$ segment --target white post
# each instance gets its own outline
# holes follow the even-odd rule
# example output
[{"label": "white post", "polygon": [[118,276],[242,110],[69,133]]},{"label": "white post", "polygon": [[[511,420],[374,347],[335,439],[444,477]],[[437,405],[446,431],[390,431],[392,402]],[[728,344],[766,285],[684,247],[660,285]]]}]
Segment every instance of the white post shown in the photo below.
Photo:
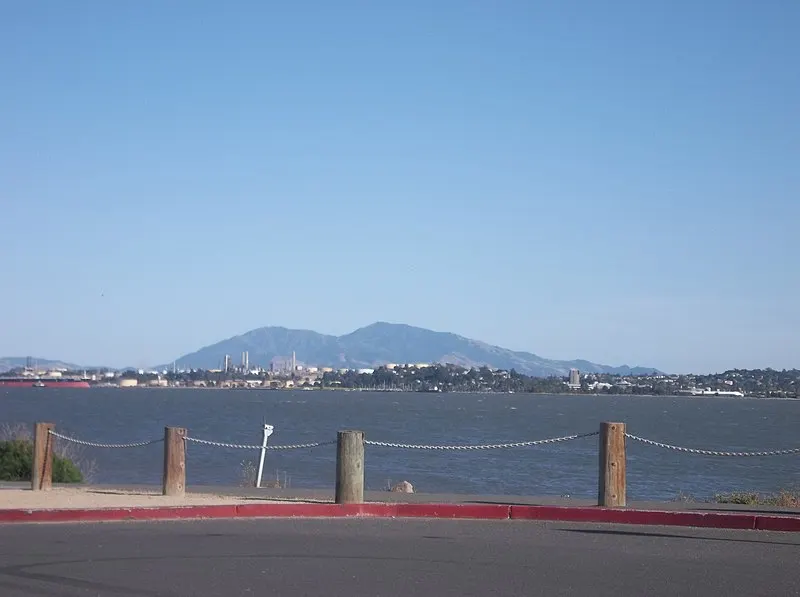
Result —
[{"label": "white post", "polygon": [[261,484],[264,465],[266,453],[268,438],[273,432],[274,427],[265,423],[263,429],[263,438],[257,477],[256,484],[256,488],[261,488]]}]

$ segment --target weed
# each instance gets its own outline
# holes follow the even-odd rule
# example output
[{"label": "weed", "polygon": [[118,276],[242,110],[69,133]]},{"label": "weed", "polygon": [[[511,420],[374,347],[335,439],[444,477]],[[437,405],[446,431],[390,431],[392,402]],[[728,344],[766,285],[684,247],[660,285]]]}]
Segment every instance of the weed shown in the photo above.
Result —
[{"label": "weed", "polygon": [[673,498],[672,502],[687,503],[693,503],[697,501],[693,495],[686,493],[682,490],[680,490],[677,495]]},{"label": "weed", "polygon": [[714,502],[722,504],[731,504],[753,506],[765,506],[795,508],[800,508],[800,489],[781,489],[777,493],[765,494],[741,491],[724,494],[715,494],[713,498]]},{"label": "weed", "polygon": [[[258,472],[256,464],[252,461],[247,460],[240,463],[240,486],[245,487],[255,487],[257,480]],[[276,470],[274,481],[262,479],[261,488],[288,488],[290,484],[291,478],[286,471],[283,471],[283,478],[281,481],[281,471]]]},{"label": "weed", "polygon": [[[82,482],[91,484],[97,480],[98,466],[96,460],[85,457],[86,446],[77,444],[58,438],[54,438],[53,449],[54,456],[58,459],[68,461],[76,467],[80,473]],[[22,423],[3,423],[0,427],[0,441],[13,442],[33,443],[33,434],[30,427]],[[58,482],[55,477],[53,481]]]},{"label": "weed", "polygon": [[254,487],[257,479],[257,466],[251,461],[242,461],[240,464],[240,486],[245,487]]}]

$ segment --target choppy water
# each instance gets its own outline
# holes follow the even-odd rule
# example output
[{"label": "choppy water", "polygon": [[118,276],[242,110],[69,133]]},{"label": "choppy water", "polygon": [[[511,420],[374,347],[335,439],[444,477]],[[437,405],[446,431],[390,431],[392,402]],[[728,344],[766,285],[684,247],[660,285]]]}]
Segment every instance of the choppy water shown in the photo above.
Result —
[{"label": "choppy water", "polygon": [[[4,389],[0,390],[0,423],[53,421],[60,432],[99,442],[128,442],[162,437],[164,426],[186,426],[192,436],[226,442],[260,444],[262,420],[276,426],[271,444],[289,444],[333,440],[340,429],[363,429],[370,440],[422,444],[462,444],[515,442],[594,431],[604,419],[626,422],[630,433],[674,444],[718,450],[765,450],[800,447],[800,401],[746,400],[687,397],[635,397],[326,392],[243,391],[168,389]],[[597,437],[530,448],[459,452],[410,451],[367,446],[366,481],[369,489],[384,489],[388,481],[410,480],[419,491],[488,494],[596,496],[598,459]],[[628,442],[628,499],[673,499],[680,491],[698,497],[739,489],[770,491],[800,484],[800,456],[730,458],[695,456]],[[162,464],[162,444],[142,448],[119,450],[88,448],[83,455],[98,462],[97,483],[160,484]],[[335,477],[335,446],[268,453],[264,475],[287,474],[293,487],[332,487]],[[242,460],[258,461],[258,452],[215,448],[190,444],[187,465],[188,484],[239,484]]]}]

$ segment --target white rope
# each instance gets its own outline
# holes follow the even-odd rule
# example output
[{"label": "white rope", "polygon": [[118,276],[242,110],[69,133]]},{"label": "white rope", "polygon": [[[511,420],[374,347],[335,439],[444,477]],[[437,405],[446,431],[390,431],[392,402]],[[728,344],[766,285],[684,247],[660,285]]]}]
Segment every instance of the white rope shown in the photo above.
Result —
[{"label": "white rope", "polygon": [[742,457],[748,457],[771,456],[796,454],[800,453],[800,448],[780,450],[747,452],[719,451],[682,447],[659,442],[647,439],[626,433],[626,437],[645,444],[676,451],[694,454],[713,456]]},{"label": "white rope", "polygon": [[311,448],[329,445],[337,443],[334,441],[288,445],[250,445],[219,442],[190,437],[185,437],[185,440],[188,441],[215,447],[251,450],[285,450]]},{"label": "white rope", "polygon": [[162,438],[141,442],[121,444],[110,444],[91,442],[63,435],[49,429],[48,433],[53,436],[76,444],[100,448],[107,448],[116,449],[141,447],[165,441]]},{"label": "white rope", "polygon": [[[433,445],[409,444],[364,440],[365,445],[392,448],[443,451],[468,451],[527,447],[564,442],[599,435],[599,431],[540,440],[494,444],[472,445]],[[660,442],[625,433],[626,438],[657,447],[686,453],[713,456],[736,457],[758,457],[800,454],[800,448],[766,451],[743,452],[710,450],[683,447]],[[185,436],[185,440],[214,447],[238,449],[259,450],[265,449],[273,451],[278,450],[307,449],[335,444],[335,441],[285,445],[250,445],[219,442]],[[53,436],[76,444],[99,448],[114,449],[136,448],[163,442],[163,438],[140,442],[115,444],[92,442],[66,436],[51,430],[47,432]]]},{"label": "white rope", "polygon": [[371,441],[365,440],[364,444],[384,447],[406,449],[431,450],[454,451],[486,450],[491,449],[500,449],[525,447],[556,443],[574,440],[599,435],[599,432],[590,432],[592,433],[579,434],[555,438],[531,441],[496,444],[474,445],[421,445]]}]

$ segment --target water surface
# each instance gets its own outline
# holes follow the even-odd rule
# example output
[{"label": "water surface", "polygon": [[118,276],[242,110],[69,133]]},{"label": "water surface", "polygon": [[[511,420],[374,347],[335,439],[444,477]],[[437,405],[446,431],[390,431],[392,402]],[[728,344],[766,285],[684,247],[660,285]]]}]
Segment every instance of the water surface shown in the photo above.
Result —
[{"label": "water surface", "polygon": [[[800,401],[726,399],[707,397],[555,396],[515,394],[446,394],[241,390],[144,389],[48,389],[0,388],[0,423],[52,421],[60,432],[91,441],[121,443],[163,437],[163,426],[186,426],[191,436],[233,443],[260,444],[263,420],[275,426],[270,444],[289,444],[334,440],[338,429],[362,429],[370,440],[419,444],[476,444],[524,441],[595,431],[603,420],[625,421],[630,433],[682,446],[731,451],[765,450],[800,447],[798,429]],[[419,491],[485,494],[561,495],[594,498],[597,490],[598,440],[593,438],[537,447],[466,452],[402,450],[367,446],[366,479],[368,489],[382,489],[390,482],[409,480]],[[628,496],[630,500],[674,498],[680,492],[700,497],[740,489],[770,491],[800,484],[800,455],[753,458],[720,458],[691,455],[628,442]],[[96,483],[160,484],[163,454],[161,444],[141,448],[120,450],[87,448],[83,456],[97,460]],[[264,476],[287,475],[292,487],[332,487],[335,473],[335,446],[268,453]],[[189,445],[186,481],[197,484],[239,484],[243,460],[258,462],[258,452]]]}]

